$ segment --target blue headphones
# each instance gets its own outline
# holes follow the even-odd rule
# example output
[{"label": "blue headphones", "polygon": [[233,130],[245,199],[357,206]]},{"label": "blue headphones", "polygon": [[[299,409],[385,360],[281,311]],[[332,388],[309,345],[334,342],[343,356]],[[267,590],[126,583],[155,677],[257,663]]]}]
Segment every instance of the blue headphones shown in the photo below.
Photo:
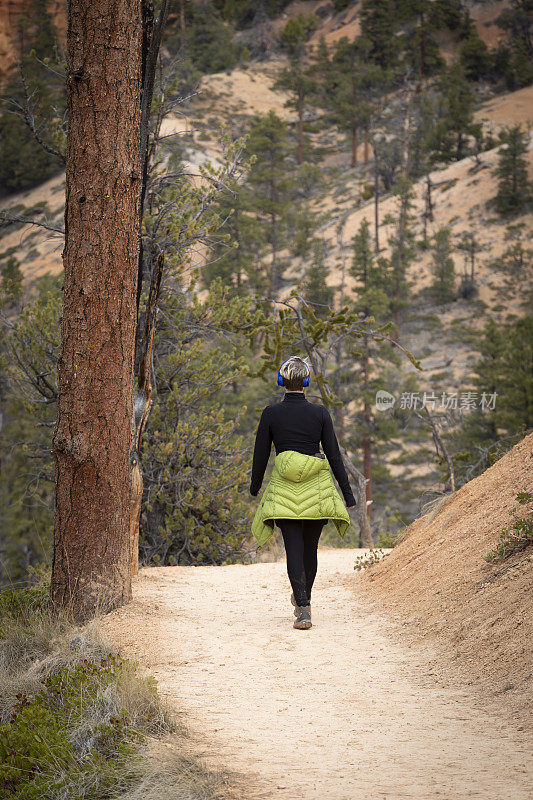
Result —
[{"label": "blue headphones", "polygon": [[[278,371],[277,380],[277,386],[284,386],[284,379],[281,375],[281,369],[284,365],[288,361],[293,357],[291,356],[290,358],[283,362]],[[311,372],[308,366],[309,374],[303,380],[303,387],[308,387],[310,384]]]}]

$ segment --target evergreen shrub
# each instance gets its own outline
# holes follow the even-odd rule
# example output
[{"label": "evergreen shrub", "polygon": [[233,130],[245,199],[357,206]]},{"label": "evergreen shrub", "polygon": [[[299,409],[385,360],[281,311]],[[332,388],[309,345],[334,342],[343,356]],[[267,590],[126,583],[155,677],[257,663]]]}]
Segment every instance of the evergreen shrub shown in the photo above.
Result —
[{"label": "evergreen shrub", "polygon": [[0,594],[0,684],[2,700],[0,708],[0,800],[40,800],[44,798],[58,798],[102,800],[127,790],[142,776],[145,766],[139,748],[146,735],[159,733],[171,727],[158,701],[155,679],[138,677],[136,663],[109,652],[86,632],[74,630],[68,621],[50,612],[48,583],[29,588],[4,590]]},{"label": "evergreen shrub", "polygon": [[[490,563],[491,562],[502,560],[533,545],[533,512],[531,511],[524,516],[517,516],[517,505],[513,509],[513,522],[506,528],[502,530],[495,548],[485,556],[485,560]],[[516,500],[519,505],[524,506],[533,503],[533,493],[524,490],[516,494]]]}]

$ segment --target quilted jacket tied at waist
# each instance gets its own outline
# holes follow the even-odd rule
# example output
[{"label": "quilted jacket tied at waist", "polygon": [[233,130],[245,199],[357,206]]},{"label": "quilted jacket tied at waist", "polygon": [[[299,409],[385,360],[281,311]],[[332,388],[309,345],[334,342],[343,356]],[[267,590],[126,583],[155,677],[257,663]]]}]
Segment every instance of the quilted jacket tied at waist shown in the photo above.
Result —
[{"label": "quilted jacket tied at waist", "polygon": [[344,537],[351,521],[345,505],[335,486],[327,458],[320,458],[304,454],[291,450],[280,452],[275,458],[272,475],[260,501],[252,523],[252,532],[259,544],[263,545],[274,532],[274,522],[275,518],[304,519],[332,519],[340,536]]}]

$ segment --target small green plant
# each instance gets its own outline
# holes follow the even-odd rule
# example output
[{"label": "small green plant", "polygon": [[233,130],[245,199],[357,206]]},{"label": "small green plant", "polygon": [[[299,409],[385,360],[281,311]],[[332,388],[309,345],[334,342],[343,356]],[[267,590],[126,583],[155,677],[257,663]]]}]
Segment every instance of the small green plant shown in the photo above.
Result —
[{"label": "small green plant", "polygon": [[64,794],[73,798],[84,797],[88,786],[92,785],[92,797],[104,797],[111,788],[121,787],[134,777],[137,770],[136,747],[151,724],[150,714],[140,725],[125,708],[119,707],[120,693],[117,689],[132,666],[118,655],[110,655],[97,664],[86,660],[74,668],[65,668],[43,681],[43,689],[31,698],[20,692],[8,723],[0,725],[1,800],[31,800]]},{"label": "small green plant", "polygon": [[361,190],[361,196],[364,201],[368,200],[374,196],[374,186],[369,183],[364,183]]},{"label": "small green plant", "polygon": [[33,622],[38,622],[43,613],[47,612],[49,604],[49,583],[45,582],[31,588],[17,589],[8,588],[0,591],[0,642],[16,627],[24,627],[28,634],[31,635]]},{"label": "small green plant", "polygon": [[371,548],[368,552],[363,555],[356,557],[354,568],[355,570],[360,571],[374,565],[388,555],[380,548]]},{"label": "small green plant", "polygon": [[75,628],[72,623],[51,613],[49,605],[49,585],[43,582],[30,588],[2,590],[0,598],[0,800],[35,800],[64,797],[73,800],[99,800],[112,797],[138,783],[149,766],[139,750],[147,734],[156,736],[174,728],[158,698],[155,679],[138,676],[137,664],[109,651],[106,645],[92,633]]},{"label": "small green plant", "polygon": [[398,540],[398,534],[390,531],[386,531],[379,534],[377,538],[377,546],[380,548],[393,548],[397,544]]},{"label": "small green plant", "polygon": [[[495,549],[491,551],[485,556],[485,560],[490,563],[495,561],[502,560],[515,553],[524,550],[529,546],[533,545],[533,511],[531,511],[524,516],[517,516],[518,507],[514,506],[512,512],[514,519],[511,525],[504,529],[501,533]],[[525,506],[533,502],[533,494],[525,490],[518,492],[515,499],[520,506]]]},{"label": "small green plant", "polygon": [[21,589],[6,588],[0,592],[0,618],[13,618],[29,620],[33,614],[40,613],[48,607],[49,597],[49,584],[45,582],[33,587]]}]

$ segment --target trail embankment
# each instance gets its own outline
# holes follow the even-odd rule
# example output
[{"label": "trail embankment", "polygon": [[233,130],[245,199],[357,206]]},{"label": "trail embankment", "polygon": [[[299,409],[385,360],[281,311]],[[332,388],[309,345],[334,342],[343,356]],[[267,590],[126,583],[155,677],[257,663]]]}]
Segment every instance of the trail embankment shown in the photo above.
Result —
[{"label": "trail embankment", "polygon": [[284,561],[220,567],[173,567],[142,570],[135,584],[134,602],[102,620],[103,629],[119,644],[126,655],[138,660],[158,679],[160,692],[184,715],[192,734],[190,747],[216,769],[220,764],[247,776],[248,797],[281,800],[466,800],[471,797],[486,800],[530,800],[533,790],[531,775],[531,741],[523,727],[504,714],[492,697],[483,703],[461,673],[455,676],[441,664],[430,639],[417,645],[376,603],[368,602],[361,579],[353,570],[355,556],[362,551],[321,549],[313,602],[313,628],[307,632],[294,630]]}]

